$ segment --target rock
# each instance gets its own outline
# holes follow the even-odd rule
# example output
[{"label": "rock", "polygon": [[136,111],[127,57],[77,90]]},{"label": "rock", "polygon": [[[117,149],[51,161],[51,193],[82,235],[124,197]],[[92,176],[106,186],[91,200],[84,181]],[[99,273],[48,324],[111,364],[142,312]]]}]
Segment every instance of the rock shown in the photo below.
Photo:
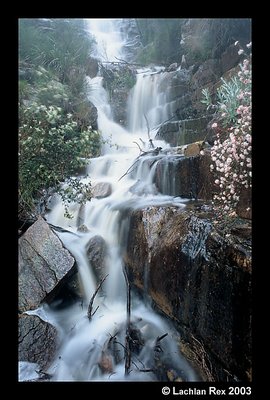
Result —
[{"label": "rock", "polygon": [[42,301],[49,298],[53,298],[57,291],[64,282],[64,278],[66,278],[75,272],[75,261],[68,250],[63,247],[62,243],[59,239],[52,231],[47,223],[41,217],[19,238],[19,311],[23,312],[30,309],[34,309],[38,307]]},{"label": "rock", "polygon": [[202,150],[202,142],[196,142],[191,144],[190,144],[185,148],[184,153],[185,157],[192,157],[197,156],[199,155],[201,150]]},{"label": "rock", "polygon": [[110,183],[103,182],[99,182],[92,187],[92,196],[96,198],[104,198],[110,196],[112,192],[112,187]]},{"label": "rock", "polygon": [[241,218],[247,219],[251,219],[252,217],[252,192],[251,188],[246,189],[244,187],[240,193],[240,199],[238,204],[236,210],[237,215]]},{"label": "rock", "polygon": [[243,56],[238,54],[238,52],[239,48],[233,44],[230,46],[222,53],[221,58],[221,67],[222,75],[226,72],[238,65],[241,60],[242,58],[243,60]]},{"label": "rock", "polygon": [[97,124],[98,114],[97,109],[94,105],[93,103],[88,100],[87,101],[81,102],[77,105],[76,110],[74,113],[75,120],[77,121],[78,126],[82,129],[88,129],[90,125],[94,130],[98,130],[98,122]]},{"label": "rock", "polygon": [[78,232],[82,232],[85,233],[89,232],[89,231],[88,227],[84,224],[80,225],[77,229]]},{"label": "rock", "polygon": [[49,323],[44,321],[35,315],[28,315],[24,314],[19,316],[19,342],[18,351],[19,361],[25,361],[38,364],[41,369],[47,369],[55,356],[57,348],[57,329]]},{"label": "rock", "polygon": [[107,248],[107,246],[105,240],[100,236],[96,235],[91,238],[88,243],[86,247],[87,251],[87,256],[94,271],[96,275],[98,280],[101,280],[105,275]]},{"label": "rock", "polygon": [[211,119],[210,115],[209,117],[203,117],[194,119],[182,120],[178,121],[168,122],[162,125],[159,129],[154,139],[162,139],[169,143],[172,146],[178,146],[192,143],[203,140],[204,141],[210,139],[212,136],[210,132],[207,129],[208,124]]},{"label": "rock", "polygon": [[[191,198],[208,200],[212,200],[212,196],[216,189],[214,182],[214,175],[210,170],[211,158],[207,149],[205,149],[205,154],[191,157],[184,157],[181,155],[175,155],[164,157],[158,161],[154,177],[154,182],[159,192],[165,194],[187,198]],[[191,156],[191,151],[195,146],[195,150],[198,151],[199,145],[190,145],[190,150],[186,150]]]},{"label": "rock", "polygon": [[102,354],[100,359],[98,363],[99,366],[103,374],[104,373],[112,373],[113,371],[113,360],[112,356],[108,352],[102,351]]},{"label": "rock", "polygon": [[125,262],[128,268],[128,273],[131,284],[151,296],[157,307],[174,321],[180,332],[183,339],[191,343],[200,338],[201,352],[205,352],[212,368],[213,379],[217,381],[234,380],[246,381],[250,380],[251,358],[251,256],[250,247],[239,244],[235,237],[226,238],[221,236],[216,230],[211,222],[211,213],[206,219],[193,209],[180,210],[172,207],[148,207],[131,214],[126,257]]},{"label": "rock", "polygon": [[172,63],[172,65],[171,63],[167,69],[168,72],[171,72],[176,70],[178,66],[178,64],[176,63]]},{"label": "rock", "polygon": [[91,57],[89,57],[86,64],[86,75],[87,75],[91,78],[93,78],[97,76],[99,69],[98,61],[95,59]]},{"label": "rock", "polygon": [[122,126],[126,127],[127,123],[127,119],[126,121],[127,115],[127,106],[129,94],[129,90],[121,88],[116,88],[113,90],[112,97],[111,106],[114,118],[114,122],[115,121]]},{"label": "rock", "polygon": [[202,63],[196,72],[193,76],[191,80],[191,85],[193,89],[200,88],[204,87],[207,84],[212,83],[212,84],[216,82],[221,75],[221,71],[220,62],[218,59],[209,59]]}]

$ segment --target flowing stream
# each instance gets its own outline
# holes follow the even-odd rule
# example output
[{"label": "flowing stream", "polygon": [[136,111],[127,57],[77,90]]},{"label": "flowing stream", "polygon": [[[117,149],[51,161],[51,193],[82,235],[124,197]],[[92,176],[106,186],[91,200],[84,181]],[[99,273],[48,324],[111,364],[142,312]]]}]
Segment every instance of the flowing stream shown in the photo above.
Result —
[{"label": "flowing stream", "polygon": [[[178,380],[191,381],[199,380],[194,371],[179,351],[179,336],[170,323],[153,311],[149,302],[138,297],[135,293],[131,292],[131,320],[130,331],[133,341],[131,349],[131,363],[127,374],[125,349],[127,321],[127,291],[125,277],[123,271],[123,259],[129,226],[128,211],[154,205],[171,205],[185,208],[185,199],[159,194],[153,182],[156,161],[165,155],[151,153],[136,160],[140,153],[135,141],[146,151],[150,151],[150,146],[146,118],[155,147],[169,148],[168,144],[162,141],[153,140],[156,126],[171,116],[166,106],[166,92],[160,92],[159,88],[166,74],[160,66],[154,69],[138,71],[137,82],[130,94],[128,105],[128,131],[114,122],[107,94],[102,85],[102,80],[100,76],[89,80],[89,98],[98,109],[98,125],[104,139],[108,139],[112,143],[103,145],[102,156],[90,160],[87,170],[89,177],[82,179],[86,183],[91,181],[91,185],[102,182],[111,185],[111,194],[103,198],[94,198],[82,207],[77,204],[70,204],[70,212],[75,216],[71,219],[64,218],[64,208],[60,200],[47,215],[47,222],[60,226],[70,231],[57,234],[76,259],[79,272],[83,302],[76,302],[66,307],[52,307],[47,305],[37,311],[42,318],[48,320],[58,328],[61,344],[58,354],[49,371],[53,381],[149,381],[166,380],[168,372],[175,374]],[[94,56],[102,61],[107,60],[114,61],[113,57],[124,58],[122,51],[124,40],[119,28],[120,20],[88,20],[89,31],[95,35],[97,44]],[[93,310],[97,309],[90,322],[87,316],[88,304],[99,282],[86,254],[87,245],[91,239],[97,235],[103,238],[106,243],[107,252],[103,276],[108,275],[94,300]],[[85,231],[77,230],[79,225],[86,227]],[[166,338],[156,341],[167,333]],[[130,173],[125,174],[130,168]]]}]

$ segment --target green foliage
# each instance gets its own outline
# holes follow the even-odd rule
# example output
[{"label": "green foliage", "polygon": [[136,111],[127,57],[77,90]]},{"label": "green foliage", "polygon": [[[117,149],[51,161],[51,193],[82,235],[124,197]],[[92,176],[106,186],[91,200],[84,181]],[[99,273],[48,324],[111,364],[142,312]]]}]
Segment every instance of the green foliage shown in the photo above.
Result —
[{"label": "green foliage", "polygon": [[[49,187],[59,190],[64,202],[75,201],[83,202],[90,198],[90,186],[82,184],[79,179],[70,179],[86,162],[88,158],[99,155],[101,140],[99,133],[91,128],[91,107],[86,96],[85,72],[93,41],[84,29],[84,21],[80,19],[20,19],[19,24],[19,192],[19,215],[22,220],[27,219],[33,212],[38,197]],[[65,185],[60,189],[61,184],[65,181]]]},{"label": "green foliage", "polygon": [[73,174],[81,167],[86,164],[88,158],[98,156],[101,143],[99,133],[90,129],[84,131],[80,131],[76,122],[72,120],[72,114],[63,115],[61,107],[40,105],[34,103],[27,107],[20,107],[20,114],[19,139],[19,180],[20,210],[23,211],[26,203],[29,210],[34,208],[34,200],[43,188],[56,187],[67,177]]},{"label": "green foliage", "polygon": [[181,35],[181,29],[182,19],[176,19],[172,18],[162,19],[151,18],[149,19],[136,19],[137,27],[140,34],[141,43],[143,47],[138,56],[137,61],[144,64],[154,63],[163,64],[168,64],[175,61],[180,62],[179,44]]},{"label": "green foliage", "polygon": [[202,88],[202,96],[201,103],[206,105],[207,106],[207,110],[211,108],[213,106],[212,101],[211,95],[209,90],[208,88],[204,88],[203,90]]},{"label": "green foliage", "polygon": [[222,124],[224,127],[236,123],[239,117],[237,110],[240,105],[243,104],[243,100],[240,95],[243,91],[248,89],[251,90],[251,84],[248,85],[241,80],[236,76],[235,76],[228,80],[221,78],[222,85],[217,89],[217,99],[216,104],[213,105],[211,95],[208,88],[202,89],[202,98],[201,102],[207,106],[207,110],[210,108],[217,110],[222,117]]},{"label": "green foliage", "polygon": [[84,90],[84,76],[87,63],[92,47],[93,41],[86,32],[84,28],[84,21],[81,19],[59,19],[20,19],[19,28],[19,55],[20,61],[27,65],[29,64],[33,67],[43,66],[47,69],[52,71],[59,79],[61,83],[69,85],[72,95],[77,96]]},{"label": "green foliage", "polygon": [[221,78],[222,83],[221,87],[217,91],[217,96],[218,100],[217,104],[221,111],[223,111],[223,125],[226,126],[236,122],[238,118],[237,110],[241,103],[241,101],[238,96],[245,88],[245,86],[241,80],[237,77],[234,77],[230,80],[225,80]]}]

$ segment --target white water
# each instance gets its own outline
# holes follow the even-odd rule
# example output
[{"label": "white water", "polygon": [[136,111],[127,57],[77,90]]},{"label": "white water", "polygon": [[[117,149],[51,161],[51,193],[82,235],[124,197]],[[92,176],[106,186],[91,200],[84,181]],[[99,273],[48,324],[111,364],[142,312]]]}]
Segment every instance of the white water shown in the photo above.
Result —
[{"label": "white water", "polygon": [[147,122],[148,122],[150,130],[154,130],[151,136],[153,137],[159,125],[167,120],[171,117],[171,112],[170,105],[168,101],[169,88],[166,84],[168,73],[164,71],[164,67],[157,67],[149,69],[138,69],[137,82],[131,93],[128,106],[128,125],[131,132],[136,132],[147,131]]},{"label": "white water", "polygon": [[[156,102],[150,100],[156,88],[156,80],[162,76],[153,79],[147,74],[144,79],[140,73],[129,104],[132,126],[129,132],[113,121],[106,93],[102,86],[102,80],[99,76],[89,82],[92,88],[89,97],[98,109],[98,124],[104,138],[111,138],[112,143],[117,143],[118,147],[105,146],[101,157],[92,159],[88,167],[89,178],[85,178],[85,182],[91,180],[92,185],[98,182],[109,182],[112,187],[111,195],[102,199],[93,199],[85,205],[84,211],[80,216],[80,222],[87,226],[89,233],[77,232],[77,222],[80,206],[76,204],[71,205],[70,210],[75,217],[71,220],[64,217],[64,209],[60,201],[47,216],[48,222],[65,228],[77,234],[58,233],[60,238],[75,257],[78,265],[84,299],[83,304],[78,303],[61,310],[45,306],[40,313],[58,328],[61,345],[59,352],[49,372],[53,374],[52,381],[102,381],[129,380],[133,381],[156,380],[160,379],[155,373],[139,371],[155,368],[155,343],[157,338],[168,332],[167,337],[162,340],[161,345],[164,350],[162,360],[167,369],[171,369],[184,380],[191,381],[198,379],[193,370],[179,352],[177,342],[178,336],[172,326],[153,311],[149,305],[144,303],[132,293],[131,306],[131,322],[143,338],[144,345],[132,356],[132,363],[129,375],[125,375],[124,345],[127,315],[126,310],[126,287],[123,271],[123,261],[122,256],[125,249],[128,229],[127,210],[137,209],[151,205],[172,205],[184,208],[184,199],[158,194],[152,180],[155,168],[155,161],[162,155],[141,157],[134,172],[126,175],[120,179],[134,163],[140,152],[134,141],[143,146],[141,140],[145,142],[145,150],[149,150],[147,129],[145,125],[144,113],[148,115],[151,129],[167,115],[160,116],[162,94],[155,92]],[[93,235],[100,235],[105,239],[108,250],[105,273],[109,275],[95,298],[94,309],[99,306],[90,323],[86,315],[89,301],[98,283],[86,255],[86,246]],[[96,56],[103,60],[103,53],[111,56],[121,54],[121,47],[117,41],[114,20],[93,20],[88,23],[92,33],[96,34],[98,46]],[[154,141],[155,147],[169,147],[165,142]],[[101,369],[103,360],[109,360],[110,367]],[[117,343],[108,340],[116,334]],[[147,162],[151,158],[151,169]],[[128,191],[135,184],[134,190]]]}]

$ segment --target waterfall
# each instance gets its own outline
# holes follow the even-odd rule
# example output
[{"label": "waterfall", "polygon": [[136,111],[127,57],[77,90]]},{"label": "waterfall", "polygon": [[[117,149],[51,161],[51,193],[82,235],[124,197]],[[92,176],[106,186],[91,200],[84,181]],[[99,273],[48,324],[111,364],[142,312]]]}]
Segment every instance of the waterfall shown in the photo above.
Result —
[{"label": "waterfall", "polygon": [[[135,364],[128,375],[125,375],[124,349],[127,314],[126,309],[126,285],[123,272],[123,253],[125,249],[129,223],[126,210],[144,208],[149,205],[170,205],[185,207],[182,199],[158,193],[153,180],[157,161],[164,155],[147,153],[144,157],[138,158],[139,150],[134,142],[145,143],[144,150],[149,151],[148,135],[145,115],[151,129],[168,117],[170,112],[166,108],[166,92],[159,89],[166,76],[162,72],[154,74],[145,70],[143,74],[139,70],[137,82],[131,94],[129,102],[129,131],[123,128],[113,121],[107,95],[102,85],[102,77],[96,77],[89,81],[89,98],[98,109],[98,127],[105,139],[109,139],[118,146],[104,146],[102,156],[91,160],[87,168],[90,178],[84,178],[84,182],[93,184],[103,182],[111,185],[111,194],[104,198],[94,198],[84,206],[84,212],[80,214],[80,207],[77,203],[69,206],[74,217],[71,221],[64,217],[64,208],[60,201],[47,216],[48,222],[68,228],[71,232],[76,232],[76,236],[66,233],[58,233],[59,237],[74,256],[77,262],[84,295],[83,304],[77,303],[63,310],[44,306],[43,311],[61,333],[61,346],[58,354],[50,369],[54,381],[120,381],[124,380],[143,381],[154,381],[159,379],[153,371],[156,338],[168,333],[163,341],[166,351],[165,360],[187,381],[197,380],[196,374],[179,351],[175,338],[179,336],[170,324],[153,311],[150,305],[145,303],[132,292],[131,307],[131,322],[135,332],[142,336],[143,345],[137,351]],[[90,31],[96,38],[95,56],[102,61],[116,57],[123,57],[119,24],[119,20],[96,19],[88,21]],[[98,283],[86,253],[87,244],[96,234],[106,241],[107,251],[104,274],[108,275],[95,299],[97,310],[90,322],[86,316],[89,301]],[[88,232],[77,231],[78,220],[88,228]],[[164,141],[155,141],[155,145],[164,148],[170,147]],[[141,369],[150,369],[142,373]]]},{"label": "waterfall", "polygon": [[166,84],[168,73],[164,71],[164,67],[156,67],[149,69],[146,68],[138,70],[136,86],[132,89],[128,104],[128,125],[131,132],[147,130],[147,122],[150,129],[156,131],[159,125],[168,120],[171,116],[171,111],[169,101],[169,89]]}]

